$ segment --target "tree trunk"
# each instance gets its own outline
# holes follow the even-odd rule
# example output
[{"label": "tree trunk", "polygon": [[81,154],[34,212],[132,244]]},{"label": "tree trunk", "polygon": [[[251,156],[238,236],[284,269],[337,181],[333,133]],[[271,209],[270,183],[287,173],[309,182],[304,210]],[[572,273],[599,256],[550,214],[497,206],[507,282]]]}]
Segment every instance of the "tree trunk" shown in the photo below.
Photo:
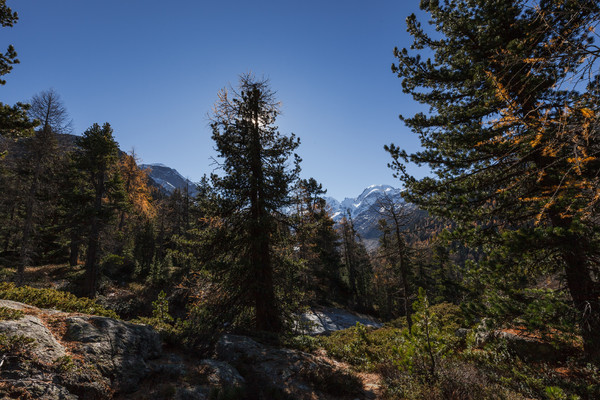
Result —
[{"label": "tree trunk", "polygon": [[567,232],[565,236],[561,238],[561,255],[565,265],[566,282],[575,308],[578,313],[579,324],[584,345],[584,352],[587,359],[600,361],[600,292],[598,284],[592,277],[588,268],[589,259],[586,255],[590,252],[587,248],[589,241],[580,234],[569,232],[572,227],[572,221],[555,213],[551,213],[551,220],[554,226],[563,228]]},{"label": "tree trunk", "polygon": [[394,221],[395,234],[398,248],[399,269],[402,281],[404,296],[404,309],[409,333],[412,329],[412,318],[411,316],[412,312],[410,302],[410,291],[408,280],[408,270],[405,258],[405,253],[406,251],[404,242],[400,230],[400,222],[392,206],[392,214]]},{"label": "tree trunk", "polygon": [[78,265],[79,259],[79,254],[80,240],[79,236],[75,233],[71,233],[70,244],[69,266],[74,266]]},{"label": "tree trunk", "polygon": [[[253,280],[256,326],[257,330],[272,332],[279,332],[282,327],[274,293],[273,270],[270,253],[270,235],[267,211],[264,204],[263,195],[264,177],[261,153],[260,132],[257,122],[253,122],[251,130],[251,175],[250,194],[251,211],[250,232],[251,267],[254,272]],[[258,121],[257,111],[253,117],[253,121]]]},{"label": "tree trunk", "polygon": [[20,252],[20,260],[17,268],[16,281],[17,286],[20,286],[24,284],[24,274],[25,268],[31,261],[31,238],[33,231],[33,218],[35,206],[35,199],[38,189],[39,177],[41,173],[41,162],[36,164],[29,192],[26,199],[25,212],[25,217],[23,227],[22,240]]},{"label": "tree trunk", "polygon": [[585,257],[579,252],[577,252],[577,245],[571,250],[567,249],[563,250],[563,258],[566,265],[565,269],[567,285],[573,301],[574,306],[578,313],[580,329],[584,344],[584,351],[586,358],[596,361],[600,361],[600,304],[597,285],[591,277],[587,267]]},{"label": "tree trunk", "polygon": [[102,210],[102,198],[104,194],[104,172],[106,168],[105,166],[98,175],[95,185],[95,191],[96,193],[94,205],[94,212],[91,223],[87,254],[86,264],[85,266],[86,270],[85,289],[86,293],[89,298],[94,298],[96,295],[98,276],[98,266],[97,261],[99,244],[100,222],[100,214]]}]

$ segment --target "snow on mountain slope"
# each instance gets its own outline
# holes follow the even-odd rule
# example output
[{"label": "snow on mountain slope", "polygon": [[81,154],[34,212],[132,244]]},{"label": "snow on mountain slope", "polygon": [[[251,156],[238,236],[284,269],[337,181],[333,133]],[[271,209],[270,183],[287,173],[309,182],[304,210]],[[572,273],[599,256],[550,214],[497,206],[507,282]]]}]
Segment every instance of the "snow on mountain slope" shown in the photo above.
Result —
[{"label": "snow on mountain slope", "polygon": [[345,216],[347,216],[348,210],[353,219],[366,212],[373,212],[372,208],[380,200],[386,196],[390,198],[393,202],[405,203],[401,196],[402,190],[388,185],[371,185],[365,189],[360,195],[355,198],[346,198],[341,202],[338,201],[330,197],[325,198],[326,201],[331,210],[334,221],[338,222]]},{"label": "snow on mountain slope", "polygon": [[330,197],[325,199],[330,208],[332,217],[335,222],[339,223],[343,217],[348,215],[349,212],[354,224],[355,229],[368,248],[373,248],[377,246],[377,241],[380,235],[377,225],[380,218],[378,202],[386,198],[386,197],[395,204],[404,204],[410,208],[414,208],[412,204],[407,204],[401,196],[402,190],[388,185],[372,185],[364,189],[360,195],[355,198],[347,198],[340,202]]},{"label": "snow on mountain slope", "polygon": [[[346,198],[341,202],[331,197],[324,198],[329,206],[334,222],[339,223],[349,212],[357,232],[368,248],[376,247],[380,233],[377,227],[378,222],[381,216],[378,210],[378,201],[387,198],[396,204],[404,204],[414,209],[414,205],[406,204],[401,196],[402,190],[388,185],[371,185],[363,190],[361,194],[355,198]],[[183,190],[187,187],[192,197],[197,194],[196,184],[185,178],[177,171],[162,164],[142,164],[139,168],[150,169],[149,176],[155,185],[163,189],[167,194],[171,194],[177,189]]]},{"label": "snow on mountain slope", "polygon": [[158,186],[163,189],[166,193],[171,194],[177,189],[184,191],[186,187],[189,192],[190,196],[195,196],[197,192],[196,184],[185,178],[176,170],[159,163],[154,164],[141,164],[140,169],[150,169],[149,176],[154,182]]}]

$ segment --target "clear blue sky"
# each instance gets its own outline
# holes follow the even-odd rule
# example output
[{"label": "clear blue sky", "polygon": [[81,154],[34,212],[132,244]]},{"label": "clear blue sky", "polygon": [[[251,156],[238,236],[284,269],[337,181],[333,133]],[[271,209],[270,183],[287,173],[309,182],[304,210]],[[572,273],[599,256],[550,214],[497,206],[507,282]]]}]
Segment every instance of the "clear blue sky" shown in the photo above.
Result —
[{"label": "clear blue sky", "polygon": [[401,92],[400,80],[391,73],[394,46],[408,47],[411,39],[406,32],[405,17],[418,10],[418,0],[326,1],[269,1],[115,0],[8,0],[7,4],[19,13],[19,22],[12,28],[1,28],[0,50],[13,43],[21,61],[6,78],[8,83],[0,89],[0,101],[10,104],[28,99],[42,90],[53,88],[60,94],[74,121],[75,134],[80,134],[94,122],[109,122],[122,149],[129,152],[133,147],[144,163],[164,163],[195,181],[212,170],[210,158],[214,153],[208,121],[208,115],[220,89],[230,83],[235,84],[239,74],[249,71],[268,78],[282,105],[283,114],[278,121],[281,133],[293,132],[301,138],[302,175],[319,180],[331,196],[341,199],[358,195],[362,189],[371,184],[400,185],[387,167],[390,158],[382,146],[391,142],[411,150],[418,148],[417,139],[398,118],[399,113],[411,114],[420,107]]}]

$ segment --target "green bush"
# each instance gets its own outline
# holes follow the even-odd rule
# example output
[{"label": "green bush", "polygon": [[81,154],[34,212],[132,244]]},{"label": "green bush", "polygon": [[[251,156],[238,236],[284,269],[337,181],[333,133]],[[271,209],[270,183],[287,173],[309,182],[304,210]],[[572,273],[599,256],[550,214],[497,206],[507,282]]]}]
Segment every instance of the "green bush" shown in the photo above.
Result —
[{"label": "green bush", "polygon": [[298,335],[287,338],[284,338],[282,343],[285,347],[289,347],[295,349],[306,352],[313,352],[319,348],[320,342],[318,338],[312,336],[306,335]]},{"label": "green bush", "polygon": [[181,338],[182,330],[178,320],[177,324],[173,317],[169,313],[169,305],[164,291],[161,291],[158,295],[157,301],[152,301],[153,309],[152,317],[141,317],[134,320],[131,322],[149,325],[159,332],[163,338],[168,342],[173,343],[179,342]]},{"label": "green bush", "polygon": [[31,348],[35,346],[35,340],[21,335],[10,336],[6,335],[0,334],[0,354],[7,355],[18,355],[29,352]]},{"label": "green bush", "polygon": [[98,304],[93,300],[86,298],[79,298],[70,293],[51,289],[38,289],[27,286],[17,287],[12,283],[4,282],[0,284],[0,299],[12,300],[28,304],[29,305],[41,308],[49,308],[56,309],[67,312],[75,312],[79,313],[103,316],[113,318],[119,318],[115,312],[107,309]]},{"label": "green bush", "polygon": [[455,332],[458,327],[459,317],[455,315],[456,310],[446,303],[437,306],[430,306],[424,290],[419,288],[418,300],[412,305],[415,312],[412,316],[412,326],[410,331],[404,329],[403,334],[404,342],[393,349],[397,354],[395,364],[400,368],[405,369],[410,373],[429,381],[437,380],[438,369],[441,361],[450,355],[455,349],[459,342]]},{"label": "green bush", "polygon": [[403,330],[391,327],[386,327],[375,330],[358,324],[354,327],[332,333],[330,336],[318,338],[318,342],[327,352],[329,356],[348,363],[363,371],[374,371],[379,369],[381,363],[393,362],[396,356],[394,352],[394,348],[403,342]]},{"label": "green bush", "polygon": [[6,307],[0,307],[0,320],[17,320],[23,318],[24,314],[23,311],[10,308]]}]

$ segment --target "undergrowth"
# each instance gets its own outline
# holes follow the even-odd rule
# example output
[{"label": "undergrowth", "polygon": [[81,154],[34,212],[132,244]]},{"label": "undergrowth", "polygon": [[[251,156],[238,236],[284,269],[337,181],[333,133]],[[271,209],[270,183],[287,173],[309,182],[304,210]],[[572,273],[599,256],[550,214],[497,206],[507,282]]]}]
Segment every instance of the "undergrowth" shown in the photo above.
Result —
[{"label": "undergrowth", "polygon": [[24,314],[23,311],[10,308],[6,307],[0,306],[0,321],[5,320],[17,320],[23,318]]},{"label": "undergrowth", "polygon": [[467,337],[457,334],[460,328],[469,326],[458,307],[450,304],[429,305],[423,292],[416,305],[411,332],[401,320],[379,329],[373,329],[360,325],[322,337],[299,336],[287,339],[286,345],[309,352],[326,351],[329,357],[351,364],[356,370],[378,373],[382,380],[381,385],[386,399],[439,400],[468,400],[491,399],[506,400],[529,399],[558,400],[585,400],[600,399],[600,373],[598,367],[573,358],[560,361],[529,361],[512,351],[505,340],[492,341],[481,348],[475,346],[474,329]]},{"label": "undergrowth", "polygon": [[2,282],[0,285],[0,299],[12,300],[28,304],[29,305],[41,308],[49,308],[56,309],[67,312],[74,312],[108,317],[113,318],[119,318],[117,314],[113,311],[105,308],[98,304],[93,300],[86,298],[80,298],[70,293],[51,289],[39,289],[26,286],[18,287],[9,282]]}]

